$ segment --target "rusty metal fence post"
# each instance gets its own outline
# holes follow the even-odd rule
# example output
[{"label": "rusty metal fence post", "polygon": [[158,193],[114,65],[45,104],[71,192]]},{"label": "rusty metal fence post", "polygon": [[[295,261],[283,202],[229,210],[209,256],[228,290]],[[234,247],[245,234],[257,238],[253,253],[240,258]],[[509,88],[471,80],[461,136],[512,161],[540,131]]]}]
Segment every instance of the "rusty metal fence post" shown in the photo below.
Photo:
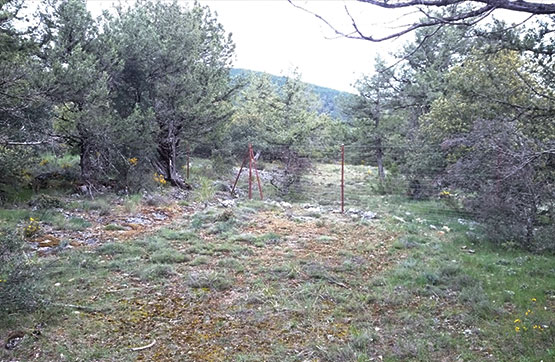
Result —
[{"label": "rusty metal fence post", "polygon": [[260,179],[252,146],[252,144],[249,144],[247,153],[242,163],[238,173],[235,179],[235,181],[231,189],[231,194],[235,193],[234,192],[243,169],[246,165],[247,157],[249,161],[249,192],[248,190],[249,199],[252,199],[252,183],[253,179],[252,170],[254,166],[254,168],[261,200],[263,200],[263,193]]},{"label": "rusty metal fence post", "polygon": [[342,143],[341,148],[341,213],[344,213],[344,146]]}]

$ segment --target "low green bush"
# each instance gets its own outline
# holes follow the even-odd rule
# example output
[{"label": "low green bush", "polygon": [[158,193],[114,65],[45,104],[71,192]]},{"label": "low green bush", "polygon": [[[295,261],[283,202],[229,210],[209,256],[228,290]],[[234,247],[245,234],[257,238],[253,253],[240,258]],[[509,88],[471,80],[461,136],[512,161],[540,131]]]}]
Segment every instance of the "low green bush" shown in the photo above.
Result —
[{"label": "low green bush", "polygon": [[37,307],[40,301],[38,289],[39,271],[33,259],[26,254],[24,248],[25,244],[21,234],[16,230],[4,227],[0,228],[0,299],[1,303],[0,314],[24,310],[31,310]]}]

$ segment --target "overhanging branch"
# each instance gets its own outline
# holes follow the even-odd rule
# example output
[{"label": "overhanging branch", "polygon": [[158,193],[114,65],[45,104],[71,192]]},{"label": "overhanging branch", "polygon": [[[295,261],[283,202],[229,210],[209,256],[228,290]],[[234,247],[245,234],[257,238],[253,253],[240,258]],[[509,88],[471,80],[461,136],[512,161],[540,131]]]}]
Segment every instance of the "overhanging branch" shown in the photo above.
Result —
[{"label": "overhanging branch", "polygon": [[[397,38],[421,28],[433,27],[440,25],[473,26],[487,17],[494,11],[500,9],[528,13],[532,15],[546,15],[555,14],[555,2],[545,2],[518,0],[357,0],[368,5],[392,10],[413,8],[424,14],[424,18],[416,22],[401,26],[401,29],[382,36],[378,36],[362,31],[360,25],[350,13],[346,5],[344,10],[351,22],[352,30],[348,32],[339,29],[323,16],[305,7],[298,5],[292,0],[288,0],[293,6],[308,13],[322,21],[336,34],[345,38],[360,39],[373,42],[381,42]],[[450,8],[450,15],[443,16],[432,13],[433,9]],[[453,11],[453,7],[457,7],[457,11]]]}]

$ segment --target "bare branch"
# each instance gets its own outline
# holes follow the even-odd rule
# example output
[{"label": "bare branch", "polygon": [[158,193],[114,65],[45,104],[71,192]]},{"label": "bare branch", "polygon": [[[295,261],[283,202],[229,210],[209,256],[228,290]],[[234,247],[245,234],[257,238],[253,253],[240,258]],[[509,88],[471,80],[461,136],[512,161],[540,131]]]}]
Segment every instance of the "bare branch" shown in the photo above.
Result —
[{"label": "bare branch", "polygon": [[480,3],[495,7],[496,8],[539,15],[544,15],[555,14],[555,3],[551,2],[549,3],[536,1],[520,0],[516,1],[512,0],[358,0],[358,1],[381,7],[390,9],[411,7],[415,6],[444,7],[457,4],[471,4]]},{"label": "bare branch", "polygon": [[[534,1],[492,0],[357,0],[360,2],[386,9],[404,9],[415,8],[425,16],[424,20],[402,26],[401,30],[382,36],[377,36],[363,32],[345,5],[345,11],[351,22],[352,32],[342,31],[318,13],[296,4],[291,0],[287,0],[293,6],[308,13],[322,21],[337,35],[353,39],[360,39],[373,42],[381,42],[397,38],[421,28],[433,27],[441,24],[461,26],[472,26],[483,20],[496,10],[501,9],[532,14],[531,16],[538,15],[555,14],[555,2],[547,3]],[[438,16],[431,13],[432,8],[443,8],[461,5],[460,11],[448,16]]]}]

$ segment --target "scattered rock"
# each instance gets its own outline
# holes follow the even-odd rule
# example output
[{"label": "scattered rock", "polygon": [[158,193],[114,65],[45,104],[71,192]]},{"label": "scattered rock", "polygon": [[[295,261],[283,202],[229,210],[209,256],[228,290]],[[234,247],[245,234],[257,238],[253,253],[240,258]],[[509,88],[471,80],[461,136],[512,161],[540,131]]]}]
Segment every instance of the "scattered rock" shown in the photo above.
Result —
[{"label": "scattered rock", "polygon": [[369,211],[365,211],[367,212],[363,212],[361,218],[363,219],[361,220],[366,220],[375,219],[377,216],[377,214],[373,212]]},{"label": "scattered rock", "polygon": [[135,216],[137,217],[129,217],[125,219],[126,222],[134,229],[136,228],[132,225],[147,225],[152,223],[150,220],[139,216]]},{"label": "scattered rock", "polygon": [[155,212],[150,215],[156,220],[159,221],[161,221],[165,220],[169,217],[165,214],[160,212]]},{"label": "scattered rock", "polygon": [[323,211],[318,207],[311,207],[306,210],[309,213],[319,214]]},{"label": "scattered rock", "polygon": [[235,199],[230,199],[228,200],[221,200],[220,203],[223,206],[227,208],[229,207],[233,207],[235,204]]},{"label": "scattered rock", "polygon": [[280,205],[284,208],[292,208],[292,204],[291,204],[287,202],[281,202]]},{"label": "scattered rock", "polygon": [[17,331],[10,333],[10,334],[6,340],[6,342],[4,346],[6,350],[11,350],[16,348],[24,337],[25,337],[25,332],[21,331]]}]

